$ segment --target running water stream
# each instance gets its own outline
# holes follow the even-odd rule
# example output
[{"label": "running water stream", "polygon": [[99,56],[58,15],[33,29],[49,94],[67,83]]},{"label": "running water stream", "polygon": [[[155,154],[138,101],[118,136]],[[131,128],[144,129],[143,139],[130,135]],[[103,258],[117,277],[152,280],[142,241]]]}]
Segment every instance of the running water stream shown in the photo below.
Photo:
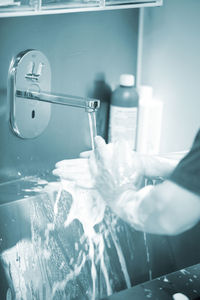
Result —
[{"label": "running water stream", "polygon": [[[111,294],[122,288],[130,288],[133,281],[133,277],[128,267],[132,265],[134,258],[133,252],[134,246],[133,236],[134,230],[130,229],[128,225],[120,221],[110,210],[105,204],[95,190],[77,186],[74,182],[67,181],[63,179],[61,182],[47,183],[43,188],[43,193],[38,196],[36,200],[29,202],[31,233],[31,240],[23,239],[18,242],[15,246],[3,252],[1,257],[12,287],[12,292],[16,299],[31,300],[29,299],[44,300],[62,300],[67,299],[71,300],[75,299],[94,300]],[[95,146],[94,139],[96,135],[96,122],[95,113],[89,113],[89,118],[91,141],[93,150]],[[123,254],[126,245],[126,256]]]},{"label": "running water stream", "polygon": [[96,112],[94,111],[90,112],[88,112],[89,127],[90,129],[91,144],[93,151],[95,147],[95,138],[97,134],[96,121]]}]

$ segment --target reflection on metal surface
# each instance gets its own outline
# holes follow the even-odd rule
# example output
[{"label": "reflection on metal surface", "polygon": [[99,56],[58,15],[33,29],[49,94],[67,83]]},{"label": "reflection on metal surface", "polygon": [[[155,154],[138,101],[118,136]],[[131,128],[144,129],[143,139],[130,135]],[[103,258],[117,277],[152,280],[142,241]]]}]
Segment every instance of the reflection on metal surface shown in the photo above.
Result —
[{"label": "reflection on metal surface", "polygon": [[11,126],[16,135],[25,139],[38,137],[47,127],[51,116],[51,104],[57,104],[76,107],[83,108],[89,113],[98,109],[100,105],[100,101],[95,99],[66,95],[51,94],[51,69],[48,60],[44,54],[36,50],[26,50],[26,51],[19,53],[17,57],[12,60],[9,71],[8,88],[8,100],[9,98],[11,108],[10,113],[10,120]]},{"label": "reflection on metal surface", "polygon": [[[51,71],[50,66],[48,60],[44,54],[39,51],[35,50],[27,50],[18,54],[17,57],[12,60],[9,71],[8,80],[8,97],[10,104],[10,119],[11,127],[16,135],[22,138],[34,138],[38,136],[47,128],[51,115],[51,106],[49,103],[45,103],[33,100],[27,101],[27,99],[22,99],[16,96],[16,90],[23,88],[28,91],[30,90],[37,91],[44,90],[50,92],[51,88]],[[33,112],[34,111],[35,116],[33,119]],[[41,68],[41,63],[43,67]]]},{"label": "reflection on metal surface", "polygon": [[[62,188],[60,182],[49,182],[30,177],[30,181],[22,180],[0,187],[2,197],[9,191],[14,200],[0,205],[0,260],[8,286],[11,290],[13,298],[27,300],[35,298],[48,300],[57,299],[94,299],[109,295],[118,290],[130,286],[132,280],[131,267],[133,260],[132,250],[134,246],[132,236],[135,231],[119,220],[107,209],[100,217],[97,204],[98,200],[94,194],[91,198],[88,193],[80,192],[76,202],[68,192]],[[22,196],[14,197],[17,190]],[[99,218],[95,217],[95,210]],[[124,240],[129,241],[127,246]],[[88,216],[83,218],[85,212]]]},{"label": "reflection on metal surface", "polygon": [[16,96],[22,98],[33,100],[36,100],[49,103],[62,105],[67,106],[77,107],[86,109],[88,111],[93,111],[97,110],[100,106],[100,101],[95,99],[91,99],[69,95],[65,95],[49,93],[33,91],[21,91],[17,90],[16,92]]},{"label": "reflection on metal surface", "polygon": [[109,1],[101,0],[68,0],[70,1],[64,0],[59,1],[55,0],[42,0],[44,1],[36,0],[30,0],[30,5],[27,5],[27,1],[23,4],[19,6],[20,2],[13,2],[18,5],[12,6],[1,7],[0,17],[21,16],[36,15],[59,14],[77,12],[97,11],[106,10],[124,9],[133,8],[148,7],[161,6],[163,1],[161,0],[113,0]]}]

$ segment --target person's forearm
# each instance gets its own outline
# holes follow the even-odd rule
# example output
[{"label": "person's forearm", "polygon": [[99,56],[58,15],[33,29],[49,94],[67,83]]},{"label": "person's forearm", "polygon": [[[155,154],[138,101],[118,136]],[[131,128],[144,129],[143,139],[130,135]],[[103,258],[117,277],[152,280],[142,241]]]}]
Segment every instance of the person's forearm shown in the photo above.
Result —
[{"label": "person's forearm", "polygon": [[163,204],[162,200],[158,198],[155,192],[156,187],[152,186],[147,186],[136,192],[132,190],[129,190],[122,194],[120,198],[116,202],[112,203],[111,207],[114,212],[122,219],[128,223],[132,226],[137,230],[149,233],[156,234],[175,234],[172,230],[167,228],[167,226],[163,226],[162,218],[161,217],[163,208]]},{"label": "person's forearm", "polygon": [[[161,227],[158,221],[153,215],[158,213],[159,209],[158,207],[159,202],[157,202],[155,196],[153,196],[155,187],[153,186],[147,186],[136,192],[136,191],[132,190],[128,190],[123,193],[117,200],[118,201],[113,201],[110,205],[113,211],[122,219],[128,223],[136,229],[141,231],[145,231],[149,233],[166,233]],[[148,224],[148,229],[146,225],[146,221],[152,216],[151,220],[151,224]]]},{"label": "person's forearm", "polygon": [[180,151],[174,152],[164,153],[160,154],[160,157],[171,159],[179,161],[186,155],[187,155],[190,150],[183,150],[185,151]]},{"label": "person's forearm", "polygon": [[141,155],[141,159],[143,164],[144,172],[144,176],[147,177],[154,179],[161,177],[164,178],[168,178],[178,164],[179,160],[171,159],[159,156],[153,155]]},{"label": "person's forearm", "polygon": [[168,178],[181,159],[189,152],[189,150],[185,150],[185,151],[174,152],[157,155],[150,155],[140,154],[141,159],[143,163],[145,175],[146,177],[155,178],[160,177],[164,178]]},{"label": "person's forearm", "polygon": [[200,204],[199,197],[170,181],[165,181],[164,183],[154,186],[147,186],[138,191],[129,190],[121,194],[121,196],[114,202],[110,205],[117,215],[127,222],[137,230],[144,231],[148,233],[174,235],[181,233],[189,229],[197,223],[200,217]]}]

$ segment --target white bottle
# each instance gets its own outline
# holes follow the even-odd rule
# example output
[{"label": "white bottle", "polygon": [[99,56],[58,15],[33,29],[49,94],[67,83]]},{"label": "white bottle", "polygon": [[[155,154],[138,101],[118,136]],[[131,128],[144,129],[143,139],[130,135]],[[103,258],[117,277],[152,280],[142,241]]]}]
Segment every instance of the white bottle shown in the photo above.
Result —
[{"label": "white bottle", "polygon": [[135,80],[134,75],[128,74],[122,74],[120,77],[120,85],[116,88],[111,97],[110,113],[109,122],[109,142],[113,142],[125,140],[131,147],[131,148],[135,150],[136,146],[137,127],[138,105],[138,101],[139,97],[135,87],[134,88]]},{"label": "white bottle", "polygon": [[138,126],[137,147],[137,151],[144,154],[158,154],[160,151],[160,145],[161,133],[162,123],[163,103],[159,100],[155,100],[153,97],[153,91],[152,87],[148,86],[141,86],[139,89],[139,107]]}]

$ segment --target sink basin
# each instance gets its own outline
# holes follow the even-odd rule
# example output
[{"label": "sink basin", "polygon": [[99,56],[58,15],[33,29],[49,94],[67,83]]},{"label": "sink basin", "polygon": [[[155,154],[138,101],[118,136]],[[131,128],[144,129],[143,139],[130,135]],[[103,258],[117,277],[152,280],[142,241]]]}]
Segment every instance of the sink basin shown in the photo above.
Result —
[{"label": "sink basin", "polygon": [[[200,264],[196,264],[196,265],[188,267],[173,273],[160,277],[148,282],[144,283],[123,291],[115,294],[109,297],[104,298],[104,300],[119,300],[124,299],[128,300],[137,299],[144,300],[149,299],[158,299],[167,300],[178,299],[187,300],[185,299],[195,300],[200,299],[200,287],[199,283],[200,273]],[[174,295],[177,295],[176,299]]]},{"label": "sink basin", "polygon": [[[140,253],[145,257],[143,234],[138,233],[114,216],[110,211],[106,211],[102,222],[85,232],[83,224],[75,217],[67,226],[66,223],[73,200],[70,194],[62,189],[59,182],[46,180],[34,177],[27,177],[0,185],[0,272],[1,278],[0,293],[6,300],[6,295],[12,299],[64,299],[98,299],[131,286],[136,281],[133,275],[137,271],[139,280],[147,280],[147,263],[141,268],[135,262],[135,258],[133,254],[133,248],[140,247]],[[139,245],[135,245],[133,234]]]},{"label": "sink basin", "polygon": [[[131,287],[139,285],[147,282],[152,283],[151,279],[186,267],[198,262],[200,250],[197,242],[200,228],[199,224],[190,231],[176,237],[148,235],[136,231],[117,217],[106,207],[102,221],[91,227],[91,218],[99,217],[95,210],[95,206],[88,206],[87,195],[95,204],[96,199],[85,191],[74,205],[75,201],[72,197],[55,178],[24,177],[20,179],[0,184],[0,291],[1,299],[21,299],[25,300],[36,299],[53,300],[70,299],[89,300],[102,298],[111,299],[120,299],[117,293],[124,289],[129,294],[121,294],[125,300],[127,295],[133,295]],[[80,214],[83,218],[83,211],[86,211],[86,217],[81,219]]]}]

